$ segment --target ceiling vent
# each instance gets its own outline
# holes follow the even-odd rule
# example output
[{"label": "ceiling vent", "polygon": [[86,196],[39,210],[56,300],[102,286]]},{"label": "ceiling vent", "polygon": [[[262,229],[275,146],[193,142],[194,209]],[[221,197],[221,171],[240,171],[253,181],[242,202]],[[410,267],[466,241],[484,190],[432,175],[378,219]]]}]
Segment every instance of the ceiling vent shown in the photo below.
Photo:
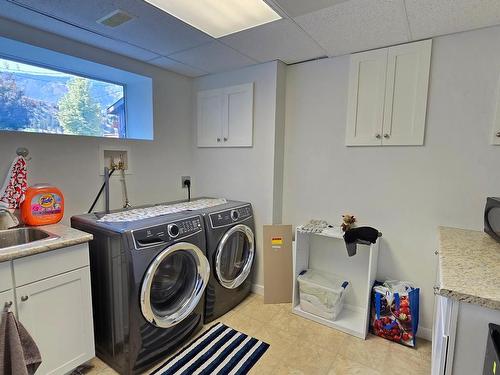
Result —
[{"label": "ceiling vent", "polygon": [[97,23],[101,24],[108,27],[114,28],[119,26],[135,18],[135,17],[122,10],[118,9],[97,20]]}]

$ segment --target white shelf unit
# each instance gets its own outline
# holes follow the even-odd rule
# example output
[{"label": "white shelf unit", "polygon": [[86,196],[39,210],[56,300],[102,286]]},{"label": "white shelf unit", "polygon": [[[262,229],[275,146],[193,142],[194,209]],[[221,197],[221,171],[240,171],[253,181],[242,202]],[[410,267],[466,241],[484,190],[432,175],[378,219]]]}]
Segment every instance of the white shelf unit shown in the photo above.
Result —
[{"label": "white shelf unit", "polygon": [[[379,241],[369,246],[365,245],[357,245],[357,255],[348,257],[342,232],[340,228],[329,228],[320,233],[310,233],[302,231],[297,227],[293,251],[293,264],[294,278],[292,308],[292,312],[298,315],[362,339],[366,339],[369,322],[371,289],[376,278],[378,259]],[[335,321],[329,320],[304,311],[300,308],[299,289],[297,278],[302,271],[310,268],[332,273],[340,276],[350,282],[350,289],[345,298],[344,308]]]}]

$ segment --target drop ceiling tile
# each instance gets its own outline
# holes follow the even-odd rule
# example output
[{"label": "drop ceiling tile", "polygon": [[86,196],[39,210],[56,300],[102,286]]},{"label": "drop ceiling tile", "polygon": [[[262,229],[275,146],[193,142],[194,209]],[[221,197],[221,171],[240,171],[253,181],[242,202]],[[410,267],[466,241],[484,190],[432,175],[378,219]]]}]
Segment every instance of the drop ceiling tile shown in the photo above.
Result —
[{"label": "drop ceiling tile", "polygon": [[348,0],[317,0],[313,1],[297,0],[271,0],[270,3],[273,2],[286,12],[289,17],[295,17],[329,7]]},{"label": "drop ceiling tile", "polygon": [[350,0],[327,8],[294,18],[294,20],[326,50],[330,57],[392,45],[409,41],[409,30],[402,0]]},{"label": "drop ceiling tile", "polygon": [[259,62],[240,53],[233,49],[218,42],[211,42],[199,47],[194,48],[170,55],[169,57],[181,63],[184,63],[210,73],[215,73],[239,68]]},{"label": "drop ceiling tile", "polygon": [[177,73],[183,75],[190,77],[196,77],[201,76],[207,74],[207,73],[199,69],[190,66],[185,64],[180,63],[166,57],[160,57],[149,61],[149,63],[154,65]]},{"label": "drop ceiling tile", "polygon": [[[9,0],[14,3],[23,5],[31,9],[71,24],[112,38],[162,55],[166,55],[174,52],[195,47],[213,40],[211,37],[170,15],[143,1],[133,0],[116,0],[112,1],[92,0]],[[116,9],[123,10],[136,18],[115,28],[108,27],[95,22]]]},{"label": "drop ceiling tile", "polygon": [[[139,60],[146,61],[159,56],[150,51],[108,38],[58,21],[47,22],[47,17],[26,10],[20,11],[18,7],[0,0],[0,17],[5,17],[3,21],[0,19],[0,34],[4,36],[14,38],[17,36],[15,30],[16,23],[12,24],[8,20],[20,23],[74,40],[99,48]],[[35,42],[38,36],[35,32],[27,36],[27,41],[31,40]]]},{"label": "drop ceiling tile", "polygon": [[265,62],[278,59],[288,64],[315,58],[325,56],[326,52],[312,39],[294,23],[287,19],[283,19],[274,22],[227,36],[219,39],[222,43],[226,44],[252,58],[261,62]]},{"label": "drop ceiling tile", "polygon": [[414,39],[420,39],[440,35],[463,31],[500,24],[500,0],[406,0],[406,6],[412,37]]}]

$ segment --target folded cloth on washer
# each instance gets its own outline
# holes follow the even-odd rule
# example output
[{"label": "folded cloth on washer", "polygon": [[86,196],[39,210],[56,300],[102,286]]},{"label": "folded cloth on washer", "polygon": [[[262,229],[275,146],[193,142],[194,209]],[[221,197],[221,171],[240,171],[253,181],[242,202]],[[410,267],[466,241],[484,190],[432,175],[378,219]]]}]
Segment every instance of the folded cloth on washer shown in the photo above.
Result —
[{"label": "folded cloth on washer", "polygon": [[19,323],[12,312],[5,310],[2,314],[1,318],[0,333],[0,375],[31,375],[35,373],[42,361],[40,352],[36,344],[33,339],[21,323]]},{"label": "folded cloth on washer", "polygon": [[381,234],[377,229],[370,227],[358,227],[356,228],[348,229],[344,235],[344,239],[346,244],[347,252],[350,257],[355,255],[357,250],[357,244],[363,244],[368,245],[376,242],[378,238]]}]

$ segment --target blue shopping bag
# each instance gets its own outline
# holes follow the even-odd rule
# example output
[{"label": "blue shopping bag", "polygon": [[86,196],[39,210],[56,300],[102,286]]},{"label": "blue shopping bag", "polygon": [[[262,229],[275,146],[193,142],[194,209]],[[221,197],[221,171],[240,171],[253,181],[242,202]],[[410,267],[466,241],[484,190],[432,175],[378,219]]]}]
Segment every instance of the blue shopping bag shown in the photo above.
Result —
[{"label": "blue shopping bag", "polygon": [[407,346],[414,347],[416,343],[416,336],[418,328],[419,314],[419,288],[415,288],[409,282],[396,281],[390,280],[383,283],[376,281],[372,289],[370,329],[373,334]]}]

